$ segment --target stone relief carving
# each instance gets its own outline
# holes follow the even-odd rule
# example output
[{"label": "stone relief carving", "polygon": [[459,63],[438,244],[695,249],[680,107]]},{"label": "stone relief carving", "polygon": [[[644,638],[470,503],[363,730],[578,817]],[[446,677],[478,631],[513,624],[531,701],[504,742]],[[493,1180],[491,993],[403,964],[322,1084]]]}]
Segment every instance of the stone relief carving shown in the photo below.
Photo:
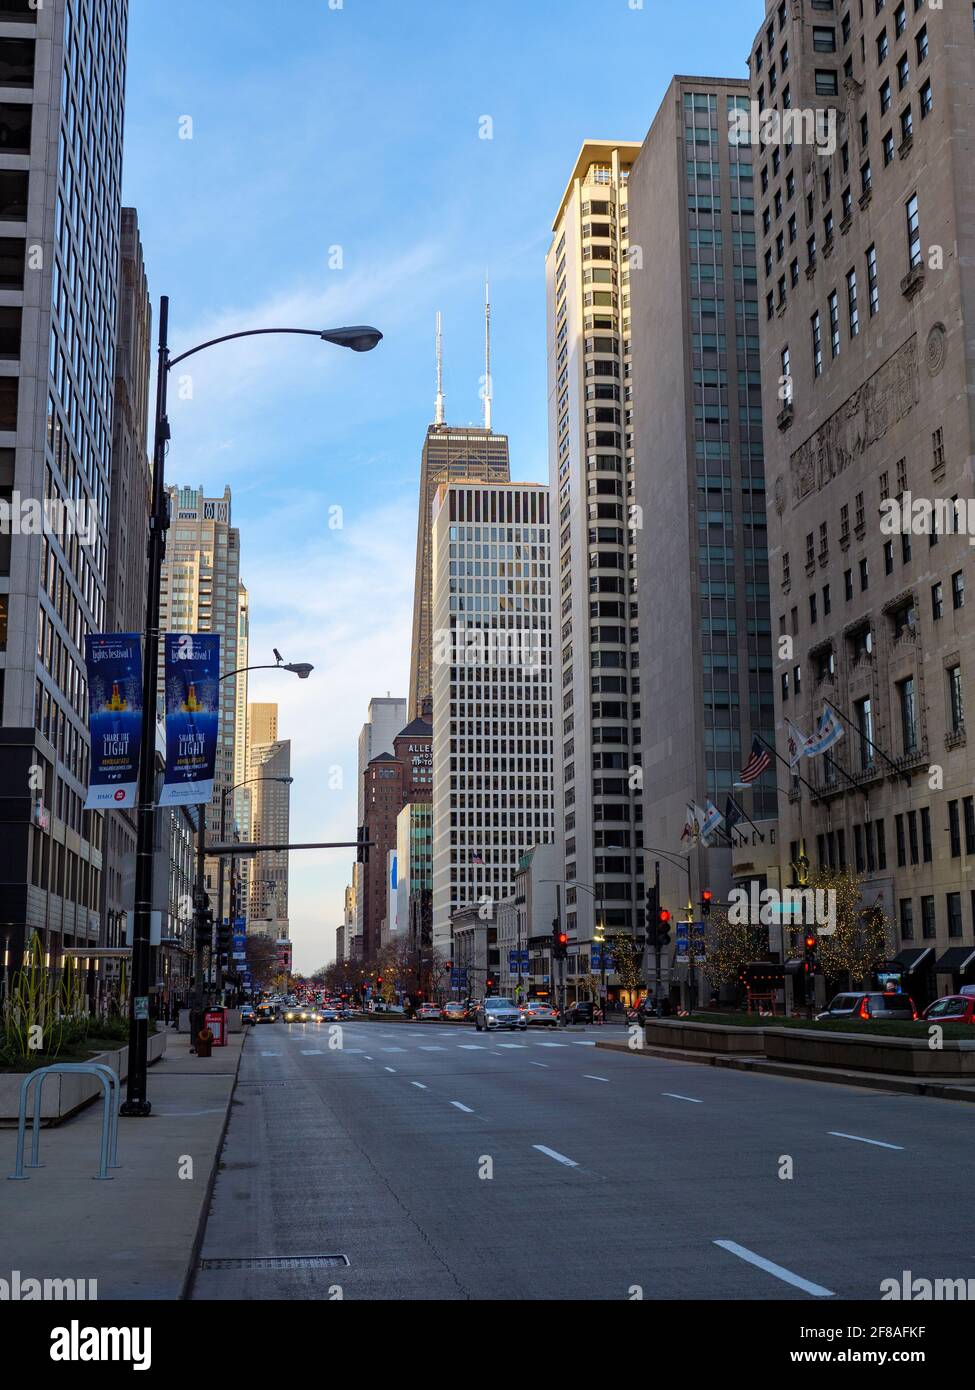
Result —
[{"label": "stone relief carving", "polygon": [[920,396],[916,334],[845,402],[824,425],[792,454],[790,462],[792,479],[793,506],[797,505],[814,490],[820,490],[880,440],[915,408]]}]

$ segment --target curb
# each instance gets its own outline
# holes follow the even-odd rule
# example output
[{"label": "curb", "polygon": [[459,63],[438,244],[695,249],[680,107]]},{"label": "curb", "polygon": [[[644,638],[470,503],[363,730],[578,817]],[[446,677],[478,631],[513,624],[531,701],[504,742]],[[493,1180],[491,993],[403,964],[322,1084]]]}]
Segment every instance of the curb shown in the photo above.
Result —
[{"label": "curb", "polygon": [[188,1264],[177,1301],[190,1301],[204,1240],[208,1216],[229,1124],[243,1054],[249,1035],[245,1033],[239,1053],[231,1087],[228,1095],[225,1114],[200,1208],[196,1232],[192,1243]]},{"label": "curb", "polygon": [[739,1056],[658,1048],[631,1048],[626,1044],[598,1041],[595,1047],[656,1059],[687,1062],[781,1077],[837,1084],[959,1102],[975,1103],[975,1086],[961,1086],[951,1082],[922,1081],[874,1073],[860,1073],[828,1068],[819,1068],[787,1063],[770,1062],[758,1056]]}]

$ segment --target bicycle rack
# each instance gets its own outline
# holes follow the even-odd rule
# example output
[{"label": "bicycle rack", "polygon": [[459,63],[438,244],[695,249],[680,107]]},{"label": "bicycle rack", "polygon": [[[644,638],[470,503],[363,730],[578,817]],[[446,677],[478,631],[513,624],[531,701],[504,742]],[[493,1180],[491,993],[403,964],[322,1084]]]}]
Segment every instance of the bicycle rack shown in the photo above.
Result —
[{"label": "bicycle rack", "polygon": [[35,1083],[31,1149],[31,1160],[27,1167],[38,1168],[43,1166],[39,1160],[40,1126],[43,1083],[48,1076],[57,1072],[92,1075],[101,1083],[103,1090],[103,1107],[100,1149],[100,1169],[94,1180],[111,1180],[108,1167],[118,1168],[118,1116],[121,1093],[121,1080],[112,1069],[103,1063],[55,1063],[35,1070],[26,1076],[21,1086],[18,1120],[17,1154],[15,1171],[7,1180],[28,1180],[29,1175],[24,1172],[24,1154],[26,1135],[26,1113],[30,1086]]}]

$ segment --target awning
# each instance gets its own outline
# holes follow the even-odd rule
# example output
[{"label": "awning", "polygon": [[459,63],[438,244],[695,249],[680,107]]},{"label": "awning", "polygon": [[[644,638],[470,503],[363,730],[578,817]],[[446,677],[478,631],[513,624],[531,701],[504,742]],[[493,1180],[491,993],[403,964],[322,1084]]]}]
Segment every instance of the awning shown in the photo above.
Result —
[{"label": "awning", "polygon": [[926,948],[911,948],[902,950],[895,959],[895,963],[901,967],[905,975],[910,975],[916,972],[922,965],[929,966],[933,964],[933,960],[926,959],[934,956],[934,948],[928,947]]},{"label": "awning", "polygon": [[947,949],[937,962],[936,967],[937,972],[949,973],[964,972],[975,960],[975,948],[968,946],[956,946]]},{"label": "awning", "polygon": [[785,975],[797,975],[803,973],[805,966],[805,961],[800,959],[786,961],[785,967]]}]

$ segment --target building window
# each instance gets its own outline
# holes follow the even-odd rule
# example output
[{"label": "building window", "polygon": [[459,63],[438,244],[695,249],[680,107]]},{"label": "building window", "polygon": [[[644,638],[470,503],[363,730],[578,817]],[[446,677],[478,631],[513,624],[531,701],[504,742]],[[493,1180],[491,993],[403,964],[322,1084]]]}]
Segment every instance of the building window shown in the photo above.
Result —
[{"label": "building window", "polygon": [[917,731],[915,682],[913,677],[908,677],[897,685],[900,716],[902,749],[905,756],[917,751]]},{"label": "building window", "polygon": [[820,312],[816,311],[812,317],[811,323],[812,331],[814,376],[818,378],[823,372],[822,335]]},{"label": "building window", "polygon": [[926,896],[921,898],[922,920],[922,937],[926,940],[934,940],[937,934],[936,929],[935,901],[933,896]]},{"label": "building window", "polygon": [[834,69],[815,69],[815,92],[817,96],[838,96],[838,72]]},{"label": "building window", "polygon": [[906,207],[909,255],[909,263],[912,269],[921,264],[922,257],[920,228],[919,223],[919,206],[918,197],[915,193],[907,202]]},{"label": "building window", "polygon": [[877,255],[875,245],[871,245],[866,252],[870,313],[871,317],[875,316],[879,310],[879,288]]},{"label": "building window", "polygon": [[960,664],[948,669],[947,673],[950,727],[951,732],[958,733],[964,729],[964,704]]},{"label": "building window", "polygon": [[951,857],[958,858],[961,854],[961,843],[959,813],[959,809],[957,800],[948,801],[949,825],[949,837]]},{"label": "building window", "polygon": [[913,916],[913,901],[909,899],[901,899],[899,905],[900,927],[900,936],[902,941],[912,941],[914,937]]},{"label": "building window", "polygon": [[853,267],[847,274],[847,285],[849,320],[849,331],[851,339],[859,335],[859,318],[858,295],[856,271]]},{"label": "building window", "polygon": [[910,78],[910,69],[909,60],[906,53],[900,57],[897,66],[897,70],[899,90],[903,90],[909,82]]},{"label": "building window", "polygon": [[930,80],[926,80],[920,90],[920,108],[922,120],[926,118],[931,112],[933,108],[933,102],[932,85]]},{"label": "building window", "polygon": [[948,933],[949,939],[960,939],[963,934],[962,926],[961,897],[960,892],[949,892],[947,896]]},{"label": "building window", "polygon": [[929,808],[922,808],[920,812],[922,860],[926,863],[932,862],[932,851],[931,820]]},{"label": "building window", "polygon": [[866,697],[854,704],[854,712],[859,735],[861,769],[866,769],[873,765],[873,751],[872,742],[873,734],[872,711],[872,702],[870,698]]},{"label": "building window", "polygon": [[831,356],[835,359],[840,353],[841,346],[840,333],[840,321],[837,291],[832,291],[828,298],[828,305],[830,328]]},{"label": "building window", "polygon": [[964,606],[965,598],[965,580],[963,571],[958,571],[951,576],[953,610],[959,610]]},{"label": "building window", "polygon": [[939,581],[932,586],[931,590],[932,612],[932,616],[935,621],[940,620],[943,616],[943,584]]}]

